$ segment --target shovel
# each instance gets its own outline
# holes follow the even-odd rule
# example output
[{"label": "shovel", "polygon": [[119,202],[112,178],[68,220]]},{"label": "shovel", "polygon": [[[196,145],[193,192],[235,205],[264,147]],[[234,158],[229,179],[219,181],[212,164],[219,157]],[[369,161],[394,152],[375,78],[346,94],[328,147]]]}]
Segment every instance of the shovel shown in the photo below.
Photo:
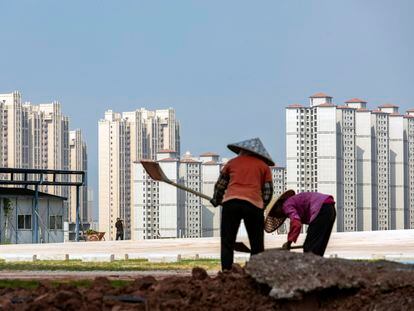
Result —
[{"label": "shovel", "polygon": [[141,163],[148,174],[153,180],[165,182],[180,189],[191,193],[209,201],[212,199],[212,198],[200,192],[194,190],[185,186],[178,184],[172,181],[165,175],[160,166],[157,162],[149,160],[140,160]]},{"label": "shovel", "polygon": [[[251,251],[249,247],[245,244],[242,242],[235,242],[234,250],[239,252],[250,253]],[[295,246],[291,246],[290,249],[302,249],[303,247],[303,245],[299,245]],[[277,248],[272,248],[266,250],[285,250],[281,247]]]}]

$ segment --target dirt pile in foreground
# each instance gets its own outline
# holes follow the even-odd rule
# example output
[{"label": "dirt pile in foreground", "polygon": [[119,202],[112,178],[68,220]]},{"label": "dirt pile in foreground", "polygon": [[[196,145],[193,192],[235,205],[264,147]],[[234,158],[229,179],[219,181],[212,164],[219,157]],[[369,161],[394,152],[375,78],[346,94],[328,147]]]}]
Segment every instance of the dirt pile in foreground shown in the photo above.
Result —
[{"label": "dirt pile in foreground", "polygon": [[32,290],[22,289],[0,289],[0,310],[130,310],[315,310],[414,310],[414,272],[412,267],[388,262],[363,262],[320,258],[316,256],[277,251],[269,251],[252,258],[245,269],[236,266],[231,272],[220,273],[210,278],[204,269],[194,268],[191,277],[177,276],[169,277],[158,280],[150,276],[142,277],[121,288],[113,288],[107,278],[96,278],[90,287],[80,289],[70,285],[52,286],[51,282],[45,281],[37,288]]},{"label": "dirt pile in foreground", "polygon": [[414,310],[414,266],[385,261],[359,261],[340,259],[329,259],[309,254],[301,254],[274,250],[265,252],[251,258],[246,267],[246,272],[258,282],[269,287],[269,295],[282,303],[295,309],[312,310]]},{"label": "dirt pile in foreground", "polygon": [[78,288],[65,284],[54,287],[45,280],[37,289],[29,290],[4,289],[0,290],[0,310],[86,310],[90,311],[99,310],[219,310],[223,309],[230,310],[266,310],[273,309],[276,305],[274,300],[268,296],[268,290],[262,290],[260,286],[239,267],[235,267],[232,272],[219,273],[214,277],[210,277],[204,269],[194,268],[191,276],[186,277],[180,276],[169,277],[158,280],[151,276],[139,278],[124,287],[117,289],[111,287],[109,280],[104,277],[96,278],[89,288]]}]

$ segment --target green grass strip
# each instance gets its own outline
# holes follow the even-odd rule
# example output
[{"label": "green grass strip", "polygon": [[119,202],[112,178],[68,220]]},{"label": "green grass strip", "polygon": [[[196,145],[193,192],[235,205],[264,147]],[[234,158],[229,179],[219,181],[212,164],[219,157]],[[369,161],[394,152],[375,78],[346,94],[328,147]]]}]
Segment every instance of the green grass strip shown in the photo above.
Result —
[{"label": "green grass strip", "polygon": [[30,262],[10,262],[0,261],[0,270],[44,271],[46,270],[51,271],[146,271],[157,270],[161,271],[174,270],[190,270],[195,267],[200,267],[209,270],[220,270],[220,261],[216,259],[181,260],[179,262],[163,263],[150,262],[143,259],[132,259],[130,260],[116,260],[112,262],[83,262],[80,260],[71,260],[65,261],[49,260]]}]

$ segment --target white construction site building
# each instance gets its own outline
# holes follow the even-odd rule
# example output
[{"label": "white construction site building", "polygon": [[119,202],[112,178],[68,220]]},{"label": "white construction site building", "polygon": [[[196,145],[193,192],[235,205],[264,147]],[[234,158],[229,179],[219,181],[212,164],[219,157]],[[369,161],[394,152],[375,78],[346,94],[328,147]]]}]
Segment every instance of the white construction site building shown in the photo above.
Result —
[{"label": "white construction site building", "polygon": [[172,108],[152,111],[141,108],[131,112],[116,113],[111,110],[106,111],[103,119],[99,121],[99,204],[99,230],[107,233],[106,237],[110,240],[115,239],[116,230],[115,223],[118,217],[124,220],[124,239],[131,239],[131,207],[134,203],[131,197],[132,175],[132,163],[144,158],[155,160],[158,150],[172,150],[180,155],[180,143],[179,124]]},{"label": "white construction site building", "polygon": [[337,224],[335,229],[341,231],[384,230],[413,228],[413,190],[410,184],[414,176],[412,175],[414,152],[413,146],[412,109],[404,115],[399,114],[397,106],[390,104],[381,105],[375,110],[368,110],[365,101],[356,98],[346,101],[344,105],[337,106],[332,103],[332,97],[321,92],[310,97],[310,105],[306,107],[298,104],[291,105],[286,108],[286,130],[287,188],[298,192],[315,191],[331,194],[335,197],[337,212]]},{"label": "white construction site building", "polygon": [[39,241],[42,243],[58,243],[64,241],[64,234],[63,223],[66,216],[65,213],[64,202],[66,198],[41,192],[38,192],[38,213],[34,212],[34,199],[35,191],[30,189],[20,188],[0,187],[0,242],[3,244],[28,244],[34,242],[34,232],[33,221],[34,217],[38,216],[39,226]]}]

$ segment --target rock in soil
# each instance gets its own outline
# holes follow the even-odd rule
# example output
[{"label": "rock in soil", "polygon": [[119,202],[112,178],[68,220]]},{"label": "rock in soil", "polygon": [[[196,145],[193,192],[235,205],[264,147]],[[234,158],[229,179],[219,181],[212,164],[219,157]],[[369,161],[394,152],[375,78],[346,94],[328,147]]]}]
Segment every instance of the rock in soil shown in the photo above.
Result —
[{"label": "rock in soil", "polygon": [[307,304],[307,308],[318,310],[324,309],[329,310],[414,310],[413,300],[414,286],[414,266],[384,261],[360,261],[341,259],[329,259],[310,254],[293,253],[286,251],[270,250],[252,257],[246,266],[246,272],[254,278],[257,282],[270,287],[269,295],[284,304],[293,306],[313,302],[314,308]]}]

